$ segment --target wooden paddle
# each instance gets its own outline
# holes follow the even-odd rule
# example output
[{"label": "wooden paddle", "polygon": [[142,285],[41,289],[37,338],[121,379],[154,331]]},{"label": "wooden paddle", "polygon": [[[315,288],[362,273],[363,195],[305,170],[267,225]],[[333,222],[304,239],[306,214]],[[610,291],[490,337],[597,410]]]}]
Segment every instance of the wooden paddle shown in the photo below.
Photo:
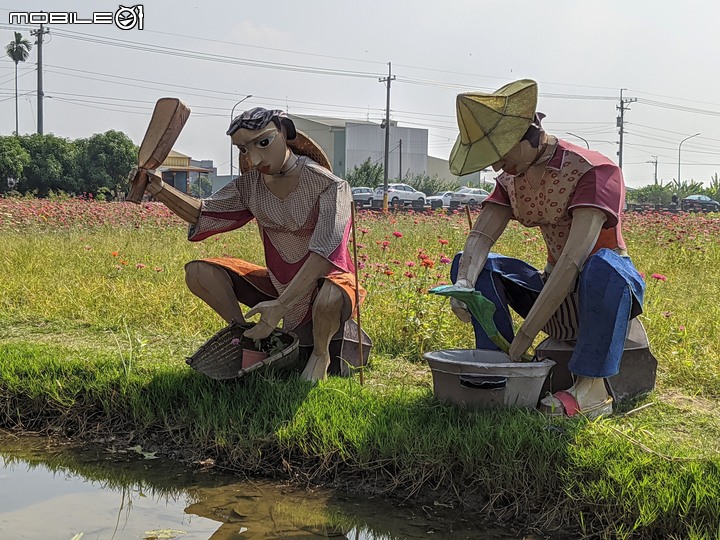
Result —
[{"label": "wooden paddle", "polygon": [[167,157],[183,128],[190,114],[190,110],[179,98],[162,98],[157,101],[149,124],[139,150],[138,157],[138,166],[132,169],[129,176],[131,188],[126,201],[140,203],[144,194],[149,181],[148,172],[153,171],[162,164]]}]

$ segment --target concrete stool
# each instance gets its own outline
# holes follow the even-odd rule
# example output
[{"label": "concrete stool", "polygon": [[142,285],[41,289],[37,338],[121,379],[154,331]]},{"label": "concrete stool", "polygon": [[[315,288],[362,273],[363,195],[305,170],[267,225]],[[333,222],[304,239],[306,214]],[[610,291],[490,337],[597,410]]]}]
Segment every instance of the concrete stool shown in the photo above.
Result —
[{"label": "concrete stool", "polygon": [[[615,403],[622,403],[654,389],[656,378],[657,360],[650,351],[648,338],[644,328],[638,318],[633,318],[630,323],[618,374],[606,379],[606,386]],[[539,359],[549,358],[557,363],[552,369],[541,392],[541,398],[549,392],[555,392],[569,388],[573,383],[572,376],[568,369],[568,365],[573,351],[574,342],[562,342],[549,337],[537,346],[536,353]]]}]

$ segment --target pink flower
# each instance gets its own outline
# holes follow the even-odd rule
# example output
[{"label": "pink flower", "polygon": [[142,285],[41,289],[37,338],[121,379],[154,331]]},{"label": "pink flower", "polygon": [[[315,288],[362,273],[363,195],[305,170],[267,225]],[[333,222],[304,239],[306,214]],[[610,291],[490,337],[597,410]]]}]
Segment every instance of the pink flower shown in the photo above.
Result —
[{"label": "pink flower", "polygon": [[446,245],[450,242],[448,240],[440,238],[439,241],[440,244],[442,245]]},{"label": "pink flower", "polygon": [[414,276],[413,272],[407,271],[403,274],[408,278],[413,278]]},{"label": "pink flower", "polygon": [[651,277],[659,281],[667,281],[667,277],[664,275],[657,273],[653,273]]},{"label": "pink flower", "polygon": [[161,267],[156,267],[153,269],[157,272],[162,272],[163,270],[163,268]]},{"label": "pink flower", "polygon": [[443,264],[448,264],[452,262],[450,258],[444,256],[440,258],[440,262]]},{"label": "pink flower", "polygon": [[398,238],[400,238],[404,235],[402,233],[398,231],[395,231],[391,234],[394,234],[392,235]]},{"label": "pink flower", "polygon": [[231,345],[238,346],[240,343],[240,339],[238,338],[233,338],[231,341]]},{"label": "pink flower", "polygon": [[146,265],[142,263],[138,263],[134,266],[138,269],[143,269],[147,266]]},{"label": "pink flower", "polygon": [[411,261],[408,261],[404,264],[409,267],[413,267],[415,266],[415,262]]}]

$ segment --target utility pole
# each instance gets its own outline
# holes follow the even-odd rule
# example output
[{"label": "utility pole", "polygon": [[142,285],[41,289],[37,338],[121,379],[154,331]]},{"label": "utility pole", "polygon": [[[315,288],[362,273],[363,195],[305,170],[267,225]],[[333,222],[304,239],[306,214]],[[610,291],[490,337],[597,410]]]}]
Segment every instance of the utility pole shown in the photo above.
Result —
[{"label": "utility pole", "polygon": [[654,164],[654,185],[658,185],[657,171],[658,163],[658,156],[654,155],[650,156],[654,158],[655,159],[648,161],[645,162]]},{"label": "utility pole", "polygon": [[46,27],[45,29],[41,23],[39,30],[31,30],[30,35],[37,37],[38,55],[38,93],[37,97],[38,103],[38,132],[41,136],[43,133],[43,99],[45,96],[42,85],[42,52],[43,36],[50,33],[50,29]]},{"label": "utility pole", "polygon": [[620,104],[616,108],[620,111],[620,115],[617,119],[617,126],[619,129],[619,149],[617,153],[619,157],[619,167],[622,168],[623,141],[624,129],[624,113],[626,109],[626,105],[633,102],[638,100],[635,98],[631,98],[623,99],[623,91],[627,89],[620,89]]},{"label": "utility pole", "polygon": [[399,139],[399,169],[398,180],[399,182],[403,182],[402,168],[402,139]]},{"label": "utility pole", "polygon": [[384,163],[384,170],[383,179],[384,183],[383,202],[383,211],[387,213],[388,207],[388,176],[389,154],[390,113],[390,98],[391,82],[396,77],[392,75],[391,66],[391,62],[388,62],[388,77],[379,79],[380,82],[387,82],[386,109],[386,115],[384,124],[385,132]]}]

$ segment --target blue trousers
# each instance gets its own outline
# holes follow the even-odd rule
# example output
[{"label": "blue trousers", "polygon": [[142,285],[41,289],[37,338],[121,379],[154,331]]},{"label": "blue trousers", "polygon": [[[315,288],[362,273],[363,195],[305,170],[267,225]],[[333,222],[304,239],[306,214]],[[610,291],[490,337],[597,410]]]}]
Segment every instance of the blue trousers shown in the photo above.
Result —
[{"label": "blue trousers", "polygon": [[[630,320],[641,313],[645,284],[629,257],[624,257],[608,249],[601,249],[587,259],[579,275],[577,285],[578,331],[573,354],[568,366],[570,372],[580,376],[606,378],[618,373]],[[511,343],[514,335],[509,307],[524,318],[528,314],[544,285],[541,273],[535,268],[523,261],[490,253],[475,285],[476,289],[496,305],[494,320],[499,332]],[[497,346],[489,339],[477,321],[472,318],[477,349],[497,350]],[[451,267],[451,281],[456,282],[461,253],[457,253]]]}]

